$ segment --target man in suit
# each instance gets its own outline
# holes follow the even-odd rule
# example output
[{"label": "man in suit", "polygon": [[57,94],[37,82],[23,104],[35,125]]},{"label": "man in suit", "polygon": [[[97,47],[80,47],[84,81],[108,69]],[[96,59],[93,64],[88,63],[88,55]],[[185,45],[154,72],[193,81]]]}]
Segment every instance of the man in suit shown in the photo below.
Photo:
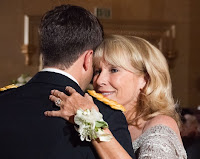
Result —
[{"label": "man in suit", "polygon": [[[99,158],[94,150],[90,142],[82,142],[79,137],[72,124],[67,122],[60,118],[51,118],[45,117],[43,113],[47,110],[58,110],[54,103],[49,100],[50,91],[56,89],[65,92],[65,86],[71,86],[82,95],[84,95],[84,91],[91,79],[93,73],[92,64],[93,52],[98,45],[103,41],[103,30],[97,18],[88,11],[81,7],[69,5],[62,5],[46,13],[42,19],[39,30],[40,40],[40,49],[43,56],[43,61],[44,69],[36,74],[28,83],[20,87],[11,89],[0,94],[1,111],[0,120],[1,121],[0,142],[1,148],[0,153],[1,159],[12,159],[16,158],[25,159],[64,159],[71,158],[75,159],[86,158]],[[133,155],[133,151],[125,117],[121,112],[110,108],[95,99],[95,103],[98,107],[113,134],[120,143],[127,151],[131,155]]]}]

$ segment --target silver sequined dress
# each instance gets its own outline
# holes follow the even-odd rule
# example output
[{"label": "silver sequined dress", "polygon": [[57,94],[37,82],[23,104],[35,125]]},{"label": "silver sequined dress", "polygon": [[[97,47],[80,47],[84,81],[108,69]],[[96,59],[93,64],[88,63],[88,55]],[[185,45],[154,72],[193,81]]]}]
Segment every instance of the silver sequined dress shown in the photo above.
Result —
[{"label": "silver sequined dress", "polygon": [[138,159],[187,159],[186,151],[185,150],[182,143],[181,143],[176,134],[172,129],[166,126],[162,125],[158,125],[151,128],[146,131],[138,138],[133,142],[133,148],[135,152],[137,155]]}]

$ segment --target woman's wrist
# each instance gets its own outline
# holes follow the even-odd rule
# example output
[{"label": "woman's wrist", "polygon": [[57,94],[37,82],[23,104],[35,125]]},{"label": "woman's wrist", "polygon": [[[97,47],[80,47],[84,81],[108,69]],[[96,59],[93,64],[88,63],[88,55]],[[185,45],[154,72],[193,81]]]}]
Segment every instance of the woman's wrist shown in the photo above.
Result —
[{"label": "woman's wrist", "polygon": [[103,117],[101,113],[96,110],[97,109],[91,108],[93,109],[89,109],[83,110],[81,109],[77,110],[77,112],[74,118],[74,121],[76,125],[77,123],[77,127],[75,127],[80,136],[80,138],[82,141],[87,140],[85,141],[90,141],[94,139],[96,140],[97,139],[100,141],[110,141],[112,137],[112,136],[109,130],[104,128],[108,128],[108,124],[103,120]]}]

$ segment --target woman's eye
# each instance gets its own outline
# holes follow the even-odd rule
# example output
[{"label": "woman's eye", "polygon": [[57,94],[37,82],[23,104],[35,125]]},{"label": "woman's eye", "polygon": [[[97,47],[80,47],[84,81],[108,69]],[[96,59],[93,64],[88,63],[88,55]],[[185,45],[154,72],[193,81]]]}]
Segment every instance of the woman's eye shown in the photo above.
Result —
[{"label": "woman's eye", "polygon": [[99,70],[94,70],[94,75],[100,74],[101,71]]},{"label": "woman's eye", "polygon": [[119,71],[117,68],[112,68],[111,71],[111,73],[115,73]]}]

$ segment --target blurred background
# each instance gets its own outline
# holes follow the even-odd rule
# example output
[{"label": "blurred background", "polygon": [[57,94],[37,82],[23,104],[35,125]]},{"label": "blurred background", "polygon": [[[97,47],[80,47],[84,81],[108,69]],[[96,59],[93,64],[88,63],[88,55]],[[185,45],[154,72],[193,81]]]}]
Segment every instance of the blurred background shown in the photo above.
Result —
[{"label": "blurred background", "polygon": [[[68,3],[81,6],[89,10],[98,16],[105,24],[105,31],[111,24],[110,31],[112,27],[121,26],[118,30],[123,30],[123,24],[130,24],[130,28],[125,26],[125,30],[130,30],[134,35],[134,29],[139,30],[146,25],[150,26],[146,29],[151,31],[152,25],[154,30],[152,33],[157,33],[154,29],[162,30],[157,39],[170,36],[173,38],[172,45],[166,45],[165,52],[170,47],[172,55],[164,53],[169,57],[170,70],[173,86],[173,91],[174,97],[182,108],[187,108],[196,109],[200,103],[200,46],[199,42],[200,32],[200,0],[83,0],[13,0],[1,0],[0,5],[0,87],[11,84],[13,80],[15,80],[22,74],[28,74],[32,77],[40,68],[40,60],[38,50],[37,27],[39,24],[39,18],[48,10],[53,8],[57,5]],[[26,20],[25,15],[29,18],[28,23],[29,24],[28,41],[25,41]],[[25,44],[29,44],[29,49],[27,53]],[[170,32],[163,30],[167,28]],[[148,36],[152,36],[149,33]]]}]

